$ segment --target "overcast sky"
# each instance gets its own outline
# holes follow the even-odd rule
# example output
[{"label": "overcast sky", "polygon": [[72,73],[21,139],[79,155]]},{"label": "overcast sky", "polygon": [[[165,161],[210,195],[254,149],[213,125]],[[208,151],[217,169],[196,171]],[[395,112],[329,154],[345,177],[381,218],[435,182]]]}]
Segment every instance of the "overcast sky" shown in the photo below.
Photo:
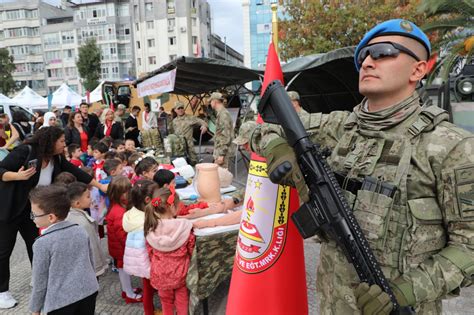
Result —
[{"label": "overcast sky", "polygon": [[226,38],[226,42],[233,48],[243,54],[243,19],[242,0],[208,0],[211,8],[212,26],[212,32],[220,36],[224,41],[224,35]]}]

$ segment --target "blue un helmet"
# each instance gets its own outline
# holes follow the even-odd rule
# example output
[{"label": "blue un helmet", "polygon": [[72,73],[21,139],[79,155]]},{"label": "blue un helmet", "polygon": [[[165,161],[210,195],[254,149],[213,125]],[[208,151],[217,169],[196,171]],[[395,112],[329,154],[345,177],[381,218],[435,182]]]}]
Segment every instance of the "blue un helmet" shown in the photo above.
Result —
[{"label": "blue un helmet", "polygon": [[423,45],[427,51],[428,57],[431,55],[431,47],[430,42],[426,34],[417,26],[413,23],[406,20],[400,19],[393,19],[381,23],[377,25],[365,34],[363,38],[356,48],[354,58],[355,65],[358,72],[360,69],[357,60],[360,50],[364,47],[374,38],[381,36],[396,35],[408,37],[414,39]]}]

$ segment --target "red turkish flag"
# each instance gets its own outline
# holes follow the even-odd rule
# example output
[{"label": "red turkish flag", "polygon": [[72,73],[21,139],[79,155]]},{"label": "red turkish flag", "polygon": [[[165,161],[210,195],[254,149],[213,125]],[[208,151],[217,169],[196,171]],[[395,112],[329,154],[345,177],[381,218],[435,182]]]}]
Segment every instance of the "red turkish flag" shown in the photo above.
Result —
[{"label": "red turkish flag", "polygon": [[[299,314],[308,314],[308,309],[303,240],[289,217],[299,208],[299,199],[296,189],[291,187],[273,184],[268,177],[265,159],[252,152],[241,223],[226,311],[227,315],[256,315],[269,314],[276,315]],[[283,75],[278,57],[272,42],[269,47],[263,85],[261,95],[272,80],[280,80],[283,84]],[[264,123],[259,115],[257,122]]]}]

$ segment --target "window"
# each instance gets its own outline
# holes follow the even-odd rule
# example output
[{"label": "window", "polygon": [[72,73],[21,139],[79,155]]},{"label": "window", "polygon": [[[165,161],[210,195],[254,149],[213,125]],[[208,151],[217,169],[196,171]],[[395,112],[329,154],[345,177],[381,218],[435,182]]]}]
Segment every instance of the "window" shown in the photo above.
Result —
[{"label": "window", "polygon": [[154,29],[154,21],[147,21],[146,24],[147,25],[147,29]]},{"label": "window", "polygon": [[177,55],[171,55],[169,56],[170,60],[171,61],[175,60],[177,57]]},{"label": "window", "polygon": [[170,27],[174,27],[175,25],[175,18],[169,18],[168,21],[168,26]]},{"label": "window", "polygon": [[167,12],[170,14],[174,14],[175,12],[175,1],[173,0],[167,0]]},{"label": "window", "polygon": [[118,4],[116,10],[116,15],[119,16],[129,16],[129,5],[126,3],[120,3],[122,4]]},{"label": "window", "polygon": [[70,32],[62,32],[62,43],[65,44],[69,44],[74,43],[74,32],[72,31],[68,31]]},{"label": "window", "polygon": [[38,10],[36,9],[32,9],[34,10],[25,10],[25,18],[29,19],[33,18],[37,18]]},{"label": "window", "polygon": [[155,47],[155,39],[148,39],[148,47]]},{"label": "window", "polygon": [[152,13],[153,9],[153,4],[152,2],[148,2],[146,3],[145,4],[145,10],[146,14],[148,14]]},{"label": "window", "polygon": [[57,63],[62,61],[61,58],[60,51],[58,50],[54,51],[48,51],[44,53],[45,59],[46,62],[51,63]]},{"label": "window", "polygon": [[169,45],[175,45],[176,43],[176,37],[169,37]]},{"label": "window", "polygon": [[7,10],[9,11],[5,11],[6,15],[6,20],[13,20],[20,19],[21,17],[20,10]]},{"label": "window", "polygon": [[138,17],[139,14],[139,10],[138,5],[134,5],[134,16],[137,17]]},{"label": "window", "polygon": [[192,26],[196,26],[197,24],[197,18],[193,17],[191,20],[192,22]]},{"label": "window", "polygon": [[125,35],[130,35],[130,30],[131,29],[127,28],[125,30]]},{"label": "window", "polygon": [[92,17],[95,17],[93,18],[98,17],[98,11],[96,10],[92,10]]},{"label": "window", "polygon": [[140,41],[135,42],[137,43],[137,49],[140,49]]},{"label": "window", "polygon": [[139,23],[135,23],[136,32],[137,31],[139,31]]},{"label": "window", "polygon": [[192,36],[192,44],[197,44],[197,36]]},{"label": "window", "polygon": [[110,50],[110,54],[115,55],[113,54],[117,54],[117,50],[116,47],[111,47]]},{"label": "window", "polygon": [[76,67],[66,67],[65,69],[64,67],[65,76],[68,77],[76,77],[77,75],[77,71]]},{"label": "window", "polygon": [[141,58],[137,58],[137,62],[140,67],[141,65]]},{"label": "window", "polygon": [[62,73],[62,69],[48,69],[47,72],[48,78],[62,78],[63,74]]},{"label": "window", "polygon": [[156,58],[155,56],[152,56],[148,57],[149,64],[151,65],[155,65],[156,63]]},{"label": "window", "polygon": [[40,73],[44,72],[44,67],[43,63],[32,63],[31,62],[30,67],[31,72],[37,73],[40,72]]},{"label": "window", "polygon": [[15,64],[16,70],[15,68],[15,72],[21,73],[23,72],[27,72],[27,68],[26,64]]},{"label": "window", "polygon": [[75,57],[75,53],[74,49],[67,49],[63,51],[63,58],[66,59],[74,59]]}]

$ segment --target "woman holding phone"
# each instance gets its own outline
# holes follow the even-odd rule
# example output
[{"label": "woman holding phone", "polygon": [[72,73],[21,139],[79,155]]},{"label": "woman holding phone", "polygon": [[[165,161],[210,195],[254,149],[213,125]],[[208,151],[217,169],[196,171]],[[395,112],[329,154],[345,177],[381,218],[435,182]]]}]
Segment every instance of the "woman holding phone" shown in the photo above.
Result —
[{"label": "woman holding phone", "polygon": [[25,242],[30,261],[32,261],[32,246],[35,239],[38,235],[38,230],[30,218],[31,206],[29,200],[29,192],[38,185],[50,185],[58,174],[65,171],[71,173],[81,182],[92,185],[106,192],[107,187],[97,182],[89,175],[67,161],[63,154],[66,145],[64,131],[57,127],[45,127],[37,131],[32,138],[14,149],[0,164],[0,198],[1,202],[0,213],[0,309],[15,307],[17,303],[9,291],[9,259],[14,247],[18,231]]}]

